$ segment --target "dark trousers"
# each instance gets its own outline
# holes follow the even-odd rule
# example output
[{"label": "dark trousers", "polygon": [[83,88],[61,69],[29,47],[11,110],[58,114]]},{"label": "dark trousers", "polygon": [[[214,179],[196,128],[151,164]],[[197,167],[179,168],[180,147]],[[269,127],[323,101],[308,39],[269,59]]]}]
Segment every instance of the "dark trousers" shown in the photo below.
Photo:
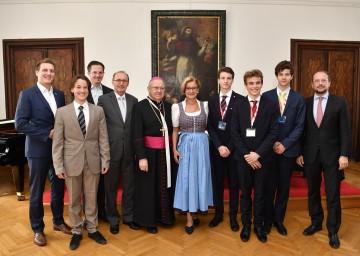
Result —
[{"label": "dark trousers", "polygon": [[295,157],[286,157],[282,155],[276,155],[271,165],[270,175],[268,175],[265,210],[265,223],[270,225],[274,222],[279,223],[283,223],[285,217],[288,200],[289,198],[290,184],[292,172],[295,167]]},{"label": "dark trousers", "polygon": [[224,181],[226,169],[228,172],[228,179],[230,200],[229,201],[229,216],[235,219],[238,211],[239,201],[239,186],[238,179],[237,164],[233,157],[233,154],[226,158],[220,156],[216,149],[212,149],[217,151],[212,153],[213,161],[212,175],[213,179],[213,192],[214,204],[216,208],[214,213],[217,215],[223,215],[224,211]]},{"label": "dark trousers", "polygon": [[342,178],[342,173],[338,169],[338,163],[336,162],[332,165],[327,165],[319,156],[319,151],[318,156],[313,164],[306,164],[305,161],[304,169],[308,184],[308,200],[309,214],[313,225],[321,226],[324,219],[324,214],[321,202],[321,197],[320,190],[322,179],[322,172],[324,175],[327,209],[328,213],[326,225],[329,233],[332,234],[336,234],[340,228],[341,220],[340,186]]},{"label": "dark trousers", "polygon": [[[239,182],[241,191],[240,202],[241,219],[244,226],[251,226],[252,222],[252,214],[254,217],[254,228],[257,228],[263,226],[264,220],[265,196],[266,191],[267,173],[269,172],[271,163],[262,163],[262,168],[254,170],[245,160],[241,159],[242,160],[238,160],[238,164]],[[252,201],[252,190],[254,190],[254,198]]]},{"label": "dark trousers", "polygon": [[125,161],[115,162],[110,162],[110,167],[108,172],[104,176],[106,196],[106,207],[107,217],[109,221],[110,225],[115,225],[119,224],[120,220],[120,215],[117,209],[117,204],[116,202],[120,176],[123,191],[122,196],[121,210],[124,222],[131,222],[133,219],[133,213],[134,191],[134,161],[131,160],[126,162]]},{"label": "dark trousers", "polygon": [[51,201],[50,203],[53,216],[53,223],[57,225],[64,223],[63,213],[64,203],[63,199],[64,197],[64,180],[57,177],[53,166],[51,158],[28,158],[29,174],[30,192],[30,196],[29,211],[31,227],[34,232],[43,232],[45,225],[43,219],[44,215],[43,200],[43,195],[45,187],[46,180],[48,177],[50,182],[51,188]]}]

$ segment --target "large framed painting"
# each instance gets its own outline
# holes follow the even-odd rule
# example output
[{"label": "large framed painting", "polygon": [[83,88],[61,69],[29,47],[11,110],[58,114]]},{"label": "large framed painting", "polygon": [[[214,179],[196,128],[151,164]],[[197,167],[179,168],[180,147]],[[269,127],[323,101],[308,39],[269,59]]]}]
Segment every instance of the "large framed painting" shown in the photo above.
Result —
[{"label": "large framed painting", "polygon": [[201,83],[201,87],[199,95],[199,100],[207,100],[210,95],[218,92],[217,73],[217,69],[225,65],[225,40],[226,10],[176,10],[172,11],[166,10],[153,10],[151,13],[152,37],[152,75],[162,77],[165,82],[166,91],[165,96],[169,102],[177,102],[181,100],[182,96],[180,90],[181,81],[188,76],[193,76],[199,79]]}]

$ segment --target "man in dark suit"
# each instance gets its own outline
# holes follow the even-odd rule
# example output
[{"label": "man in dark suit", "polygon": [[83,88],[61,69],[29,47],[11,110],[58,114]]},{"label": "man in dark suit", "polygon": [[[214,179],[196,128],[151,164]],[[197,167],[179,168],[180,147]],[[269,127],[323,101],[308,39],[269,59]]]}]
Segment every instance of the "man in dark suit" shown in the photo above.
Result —
[{"label": "man in dark suit", "polygon": [[120,214],[118,213],[116,201],[120,175],[121,177],[123,191],[121,207],[122,211],[123,223],[135,230],[141,228],[133,222],[134,177],[134,154],[133,145],[131,139],[131,120],[132,108],[139,101],[135,97],[127,93],[126,90],[129,84],[129,75],[124,71],[118,71],[113,76],[112,83],[114,87],[115,91],[99,97],[98,105],[102,107],[105,113],[110,145],[110,152],[111,158],[109,172],[104,176],[105,184],[107,217],[110,224],[110,232],[116,235],[119,231]]},{"label": "man in dark suit", "polygon": [[311,218],[311,225],[304,230],[303,235],[309,236],[322,229],[322,223],[324,219],[324,214],[321,202],[320,188],[322,180],[322,172],[324,177],[328,215],[326,224],[328,231],[329,243],[332,248],[340,248],[340,241],[337,234],[341,223],[340,184],[345,175],[343,171],[348,165],[348,158],[350,154],[351,144],[351,132],[349,115],[346,101],[342,98],[329,93],[331,78],[328,72],[324,71],[319,71],[313,75],[312,86],[315,94],[306,100],[306,112],[303,147],[303,155],[299,156],[296,161],[299,165],[304,166],[304,169],[308,184],[308,196],[309,214]]},{"label": "man in dark suit", "polygon": [[69,214],[71,223],[73,227],[72,231],[73,235],[70,244],[70,249],[73,250],[77,249],[82,239],[83,227],[83,223],[81,207],[81,193],[85,194],[86,203],[85,214],[87,221],[87,226],[88,236],[100,244],[107,244],[106,240],[98,230],[97,198],[96,198],[99,179],[101,174],[107,173],[109,167],[110,151],[104,111],[101,107],[96,106],[87,102],[87,98],[90,87],[90,80],[84,75],[76,75],[71,82],[71,91],[74,96],[74,101],[70,104],[59,109],[56,114],[55,123],[53,148],[53,158],[55,170],[58,177],[65,180],[68,191],[69,199]]},{"label": "man in dark suit", "polygon": [[[98,103],[98,98],[102,95],[110,93],[114,90],[102,84],[102,79],[103,81],[105,67],[103,63],[98,61],[94,60],[88,63],[87,69],[88,71],[88,76],[91,82],[91,89],[88,95],[87,100],[88,102],[97,105]],[[108,222],[107,218],[107,214],[105,208],[105,194],[104,175],[100,175],[100,178],[98,191],[97,198],[99,219]],[[86,226],[86,221],[85,224]]]},{"label": "man in dark suit", "polygon": [[53,61],[47,58],[42,60],[37,63],[35,73],[38,79],[36,84],[32,87],[24,90],[20,93],[15,116],[15,128],[26,135],[25,154],[28,160],[29,171],[30,195],[30,207],[29,211],[31,227],[34,232],[34,243],[39,246],[46,246],[46,240],[44,232],[44,223],[43,195],[47,178],[48,176],[51,184],[51,208],[53,216],[53,229],[62,231],[67,234],[71,234],[71,228],[64,222],[63,213],[64,181],[59,179],[55,174],[52,159],[52,141],[54,129],[54,118],[57,108],[61,107],[65,105],[64,93],[52,87],[52,84],[55,78],[55,65]]},{"label": "man in dark suit", "polygon": [[[240,208],[243,227],[240,236],[242,241],[247,242],[250,237],[250,230],[252,222],[252,214],[254,217],[254,231],[260,241],[266,243],[267,237],[264,228],[264,216],[265,198],[267,177],[269,172],[273,155],[272,147],[277,137],[278,127],[276,104],[269,99],[260,95],[261,90],[263,83],[263,76],[261,71],[256,69],[248,71],[244,74],[244,82],[249,95],[234,103],[233,112],[231,133],[235,147],[235,154],[234,158],[238,161],[238,166],[239,182],[241,191],[240,202]],[[252,190],[254,190],[254,198],[252,201]]]},{"label": "man in dark suit", "polygon": [[230,207],[229,214],[231,231],[239,231],[239,225],[236,218],[237,216],[239,197],[239,193],[238,176],[236,162],[234,159],[234,145],[231,136],[231,122],[233,110],[233,106],[236,101],[244,97],[231,90],[234,79],[234,71],[229,67],[224,67],[219,69],[217,74],[218,78],[218,83],[220,87],[220,93],[210,97],[208,101],[209,112],[207,126],[210,138],[212,143],[210,145],[213,164],[212,173],[213,179],[213,188],[215,211],[215,215],[208,225],[211,227],[215,227],[223,220],[224,206],[224,180],[226,169],[228,178],[230,199]]},{"label": "man in dark suit", "polygon": [[296,157],[301,153],[301,141],[303,132],[305,117],[305,100],[303,96],[290,88],[290,83],[293,77],[294,71],[293,65],[288,61],[281,61],[275,68],[275,74],[278,81],[278,86],[274,89],[264,93],[263,96],[268,98],[275,102],[278,107],[278,116],[279,130],[278,137],[273,147],[275,154],[273,163],[267,183],[268,187],[266,200],[265,213],[265,232],[269,235],[273,223],[280,235],[287,235],[287,230],[283,224],[289,197],[290,183],[292,172],[295,168]]}]

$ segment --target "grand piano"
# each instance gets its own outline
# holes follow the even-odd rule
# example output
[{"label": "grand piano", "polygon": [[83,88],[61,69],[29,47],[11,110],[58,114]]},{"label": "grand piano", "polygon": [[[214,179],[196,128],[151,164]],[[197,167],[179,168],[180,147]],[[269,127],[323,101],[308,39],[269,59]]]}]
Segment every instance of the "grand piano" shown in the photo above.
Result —
[{"label": "grand piano", "polygon": [[16,187],[16,191],[17,197],[19,201],[25,201],[24,188],[24,168],[26,160],[25,157],[25,135],[21,133],[16,132],[14,125],[14,120],[0,120],[0,166],[5,166],[10,165],[12,168],[12,172],[14,180]]}]

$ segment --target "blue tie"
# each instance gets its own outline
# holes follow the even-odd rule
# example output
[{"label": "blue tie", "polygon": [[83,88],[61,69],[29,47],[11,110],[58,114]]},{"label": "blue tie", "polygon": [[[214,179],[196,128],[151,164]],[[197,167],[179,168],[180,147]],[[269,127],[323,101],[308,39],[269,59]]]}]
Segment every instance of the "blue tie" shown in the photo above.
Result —
[{"label": "blue tie", "polygon": [[85,137],[86,133],[86,129],[85,118],[83,111],[84,106],[83,108],[83,106],[79,106],[79,112],[78,119],[80,127],[84,137]]}]

